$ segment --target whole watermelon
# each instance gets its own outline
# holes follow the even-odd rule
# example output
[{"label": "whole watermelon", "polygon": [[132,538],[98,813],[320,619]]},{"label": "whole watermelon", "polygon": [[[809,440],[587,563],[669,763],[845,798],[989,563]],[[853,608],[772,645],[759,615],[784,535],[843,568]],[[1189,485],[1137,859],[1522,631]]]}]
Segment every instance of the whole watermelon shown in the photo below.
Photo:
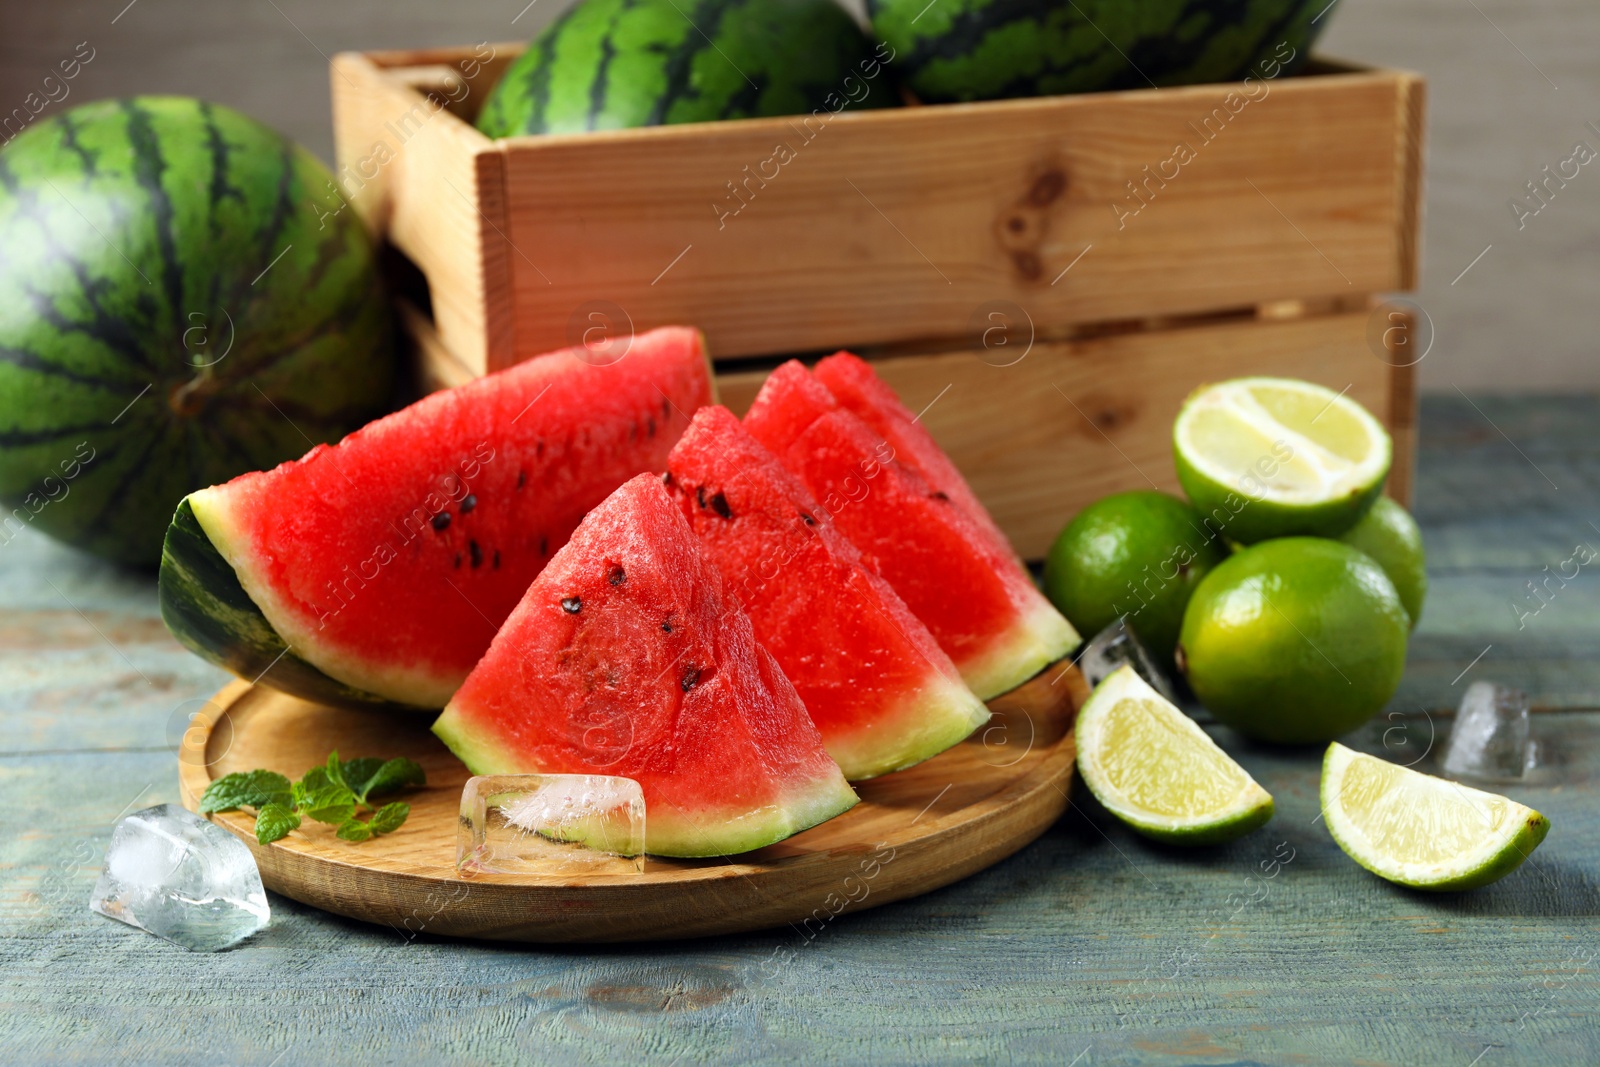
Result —
[{"label": "whole watermelon", "polygon": [[584,131],[890,106],[899,102],[878,47],[834,0],[582,0],[546,27],[508,69],[487,99],[477,127],[491,137]]},{"label": "whole watermelon", "polygon": [[185,98],[147,97],[90,103],[28,128],[0,151],[0,502],[0,545],[30,526],[120,562],[156,565],[174,507],[193,490],[299,456],[315,443],[335,440],[383,411],[391,395],[395,366],[392,324],[367,233],[320,162],[273,131],[230,109]]},{"label": "whole watermelon", "polygon": [[923,101],[940,102],[1022,97],[1236,80],[1252,73],[1269,79],[1298,69],[1325,20],[1330,0],[937,0],[865,0],[874,32],[893,50],[893,67],[902,81]]}]

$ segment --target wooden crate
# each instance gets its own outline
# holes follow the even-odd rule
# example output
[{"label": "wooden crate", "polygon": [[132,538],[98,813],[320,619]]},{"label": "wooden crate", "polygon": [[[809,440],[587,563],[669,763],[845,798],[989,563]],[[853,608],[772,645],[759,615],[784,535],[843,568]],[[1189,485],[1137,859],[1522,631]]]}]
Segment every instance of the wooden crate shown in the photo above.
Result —
[{"label": "wooden crate", "polygon": [[1246,373],[1287,373],[1348,390],[1388,423],[1398,444],[1391,493],[1409,496],[1415,404],[1406,319],[1377,312],[1377,295],[1415,285],[1423,87],[1416,75],[1320,61],[1305,75],[1255,85],[1253,100],[1232,84],[686,126],[490,141],[469,120],[519,46],[466,49],[337,55],[332,78],[340,179],[355,206],[426,278],[431,315],[412,308],[405,316],[432,385],[446,385],[582,339],[586,331],[623,332],[683,321],[706,331],[726,403],[741,411],[776,356],[851,347],[869,358],[923,417],[1026,556],[1037,557],[1069,515],[1101,493],[1139,485],[1175,486],[1167,434],[1181,398],[1199,382]]}]

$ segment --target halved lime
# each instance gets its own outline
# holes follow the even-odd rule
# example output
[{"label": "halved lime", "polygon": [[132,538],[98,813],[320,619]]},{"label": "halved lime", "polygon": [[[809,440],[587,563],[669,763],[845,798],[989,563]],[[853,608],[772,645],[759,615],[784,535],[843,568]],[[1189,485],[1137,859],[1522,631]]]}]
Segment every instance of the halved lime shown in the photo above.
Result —
[{"label": "halved lime", "polygon": [[1488,884],[1515,870],[1545,838],[1550,820],[1536,811],[1507,798],[1415,771],[1332,743],[1326,752],[1321,782],[1321,801],[1329,831],[1342,849],[1366,869],[1386,880],[1417,889],[1440,891],[1468,889]]},{"label": "halved lime", "polygon": [[1208,531],[1246,544],[1269,538],[1303,534],[1334,537],[1355,525],[1377,497],[1390,467],[1393,446],[1383,426],[1357,402],[1322,386],[1293,379],[1250,377],[1204,386],[1189,396],[1174,425],[1174,449],[1179,480],[1204,519]]},{"label": "halved lime", "polygon": [[1209,844],[1230,840],[1265,824],[1273,816],[1273,799],[1198,726],[1126,665],[1103,680],[1079,714],[1075,728],[1079,770],[1089,789],[1107,810],[1145,836],[1177,844]]}]

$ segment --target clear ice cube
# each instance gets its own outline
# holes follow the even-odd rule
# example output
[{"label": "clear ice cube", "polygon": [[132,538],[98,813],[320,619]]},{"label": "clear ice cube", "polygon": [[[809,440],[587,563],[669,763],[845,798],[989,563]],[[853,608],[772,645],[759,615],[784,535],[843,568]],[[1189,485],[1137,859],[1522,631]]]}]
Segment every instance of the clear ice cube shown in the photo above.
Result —
[{"label": "clear ice cube", "polygon": [[271,914],[257,866],[246,845],[226,830],[176,805],[164,804],[131,813],[116,822],[102,872],[89,902],[93,911],[156,935],[192,951],[216,951],[230,947],[267,925]]},{"label": "clear ice cube", "polygon": [[597,775],[528,774],[471,777],[463,790],[458,828],[457,868],[464,872],[542,874],[574,872],[621,873],[642,871],[645,839],[645,804],[640,784],[629,778]]},{"label": "clear ice cube", "polygon": [[1534,763],[1534,746],[1530,739],[1529,699],[1523,692],[1488,681],[1476,681],[1469,686],[1461,701],[1448,739],[1443,762],[1443,770],[1448,776],[1492,780],[1521,779]]},{"label": "clear ice cube", "polygon": [[1176,704],[1181,701],[1178,687],[1123,618],[1105,628],[1088,641],[1078,655],[1077,666],[1091,689],[1124,664],[1129,665],[1162,696]]}]

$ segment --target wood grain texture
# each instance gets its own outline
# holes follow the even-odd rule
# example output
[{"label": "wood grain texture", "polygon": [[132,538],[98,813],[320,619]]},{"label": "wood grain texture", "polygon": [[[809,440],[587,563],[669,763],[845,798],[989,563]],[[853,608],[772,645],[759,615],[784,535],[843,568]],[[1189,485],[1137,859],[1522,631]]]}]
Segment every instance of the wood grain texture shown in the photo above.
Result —
[{"label": "wood grain texture", "polygon": [[212,817],[252,848],[267,888],[313,906],[396,929],[495,940],[549,943],[654,941],[830,922],[838,914],[912,897],[952,883],[1011,855],[1049,827],[1065,809],[1076,756],[1070,724],[1089,692],[1076,668],[1062,663],[990,703],[994,718],[965,742],[918,766],[857,785],[861,801],[846,813],[774,845],[738,856],[696,861],[648,857],[641,872],[620,860],[591,872],[462,877],[455,867],[461,791],[470,773],[428,729],[427,718],[397,722],[395,715],[333,709],[238,681],[221,691],[185,735],[178,756],[182,802],[193,810],[210,781],[229,773],[264,767],[297,778],[333,751],[414,758],[427,771],[428,787],[407,794],[411,814],[401,831],[357,845],[339,840],[329,827],[312,824],[267,847],[254,840],[254,818],[236,811]]},{"label": "wood grain texture", "polygon": [[[1259,84],[1252,102],[1233,84],[627,130],[487,141],[464,121],[481,97],[476,84],[461,106],[430,118],[425,136],[410,139],[359,208],[429,276],[443,340],[468,366],[493,368],[571,343],[574,324],[600,308],[617,330],[695,321],[723,357],[976,336],[991,304],[1023,305],[1044,337],[1091,323],[1249,308],[1273,300],[1335,297],[1407,288],[1414,282],[1422,93],[1414,74],[1324,65],[1321,73]],[[334,82],[340,162],[388,136],[392,116],[423,108],[444,67],[469,60],[467,50],[337,57]],[[496,45],[496,61],[476,79],[487,86],[510,52]]]},{"label": "wood grain texture", "polygon": [[[232,952],[201,958],[92,914],[85,907],[115,818],[126,808],[180,799],[173,755],[187,717],[226,680],[161,632],[152,577],[115,569],[25,531],[0,552],[0,998],[0,1061],[11,1063],[292,1065],[388,1062],[487,1064],[912,1064],[1183,1065],[1196,1064],[1565,1065],[1600,1062],[1600,713],[1600,592],[1587,569],[1521,629],[1508,606],[1529,580],[1567,557],[1600,519],[1600,401],[1589,395],[1507,398],[1423,396],[1415,507],[1429,551],[1430,599],[1413,640],[1407,675],[1390,711],[1346,740],[1360,748],[1407,762],[1442,740],[1463,686],[1482,677],[1525,687],[1537,700],[1533,731],[1552,758],[1544,775],[1508,792],[1552,818],[1552,834],[1520,872],[1478,893],[1442,897],[1402,892],[1365,874],[1337,849],[1318,820],[1316,754],[1256,748],[1212,724],[1206,729],[1276,797],[1278,814],[1264,830],[1224,848],[1185,852],[1144,842],[1076,791],[1071,808],[1033,844],[997,865],[929,895],[836,918],[822,929],[772,931],[653,946],[514,948],[356,923],[272,894],[272,926]],[[1274,879],[1260,880],[1280,841],[1296,851]]]}]

